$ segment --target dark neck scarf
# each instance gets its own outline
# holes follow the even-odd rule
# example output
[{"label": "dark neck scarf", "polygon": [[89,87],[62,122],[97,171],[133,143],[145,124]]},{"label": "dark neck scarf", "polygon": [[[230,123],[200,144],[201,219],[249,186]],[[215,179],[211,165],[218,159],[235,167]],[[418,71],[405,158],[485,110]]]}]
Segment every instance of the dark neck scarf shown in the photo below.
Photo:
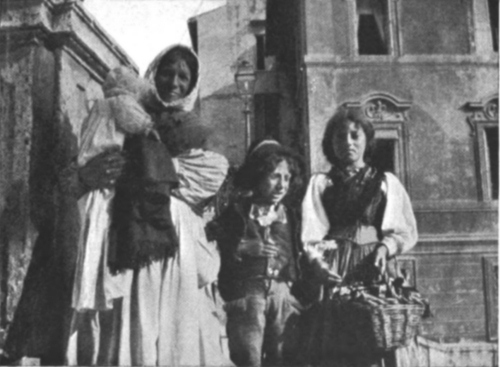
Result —
[{"label": "dark neck scarf", "polygon": [[330,233],[334,233],[344,229],[347,237],[351,237],[355,230],[360,225],[373,225],[378,228],[381,224],[381,217],[380,213],[385,205],[384,198],[381,188],[381,184],[384,176],[383,172],[379,172],[374,168],[366,166],[351,176],[335,167],[331,169],[328,175],[332,181],[333,185],[326,188],[321,199],[330,223]]}]

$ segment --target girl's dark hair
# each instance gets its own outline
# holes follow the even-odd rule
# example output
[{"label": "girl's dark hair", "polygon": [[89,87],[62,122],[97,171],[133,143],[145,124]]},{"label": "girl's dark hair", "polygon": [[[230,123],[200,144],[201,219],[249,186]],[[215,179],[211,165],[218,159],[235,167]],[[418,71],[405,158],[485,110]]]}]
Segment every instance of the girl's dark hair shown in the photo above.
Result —
[{"label": "girl's dark hair", "polygon": [[341,166],[341,163],[335,155],[333,147],[333,137],[337,131],[348,128],[349,123],[353,122],[358,127],[362,128],[366,137],[366,149],[363,157],[365,162],[370,162],[375,147],[374,128],[371,122],[366,119],[364,112],[361,108],[348,108],[341,105],[327,123],[323,137],[322,144],[322,150],[329,163],[337,167]]},{"label": "girl's dark hair", "polygon": [[172,64],[177,61],[181,60],[185,61],[187,65],[191,72],[191,79],[187,94],[191,92],[195,86],[198,79],[198,74],[199,64],[197,59],[190,49],[181,46],[177,46],[172,49],[165,54],[160,61],[157,68],[157,71],[162,69],[166,65]]},{"label": "girl's dark hair", "polygon": [[286,197],[290,197],[296,195],[300,190],[303,184],[303,162],[295,153],[279,144],[268,144],[258,147],[263,141],[268,141],[274,139],[263,139],[253,143],[249,149],[245,161],[235,174],[234,181],[235,187],[240,190],[249,192],[253,191],[266,176],[274,171],[280,162],[287,161],[291,175],[290,185]]}]

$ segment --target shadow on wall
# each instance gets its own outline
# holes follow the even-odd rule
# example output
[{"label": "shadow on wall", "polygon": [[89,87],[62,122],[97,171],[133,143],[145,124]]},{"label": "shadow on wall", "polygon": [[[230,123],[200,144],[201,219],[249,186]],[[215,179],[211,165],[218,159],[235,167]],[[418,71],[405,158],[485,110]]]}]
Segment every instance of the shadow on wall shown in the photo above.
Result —
[{"label": "shadow on wall", "polygon": [[[443,128],[443,124],[459,124],[461,121],[438,121],[419,105],[413,105],[409,111],[408,121],[409,145],[410,174],[412,182],[419,182],[419,185],[412,185],[412,199],[425,201],[434,200],[473,200],[477,199],[475,187],[476,187],[474,168],[474,156],[470,134],[459,136],[450,136]],[[466,125],[466,116],[464,115],[462,124]],[[448,118],[448,114],[442,118]]]},{"label": "shadow on wall", "polygon": [[27,183],[21,180],[17,180],[11,184],[6,191],[4,211],[0,214],[0,240],[2,244],[1,264],[2,274],[2,282],[1,286],[2,292],[2,310],[1,308],[2,322],[1,327],[5,327],[12,320],[12,316],[18,299],[15,295],[19,295],[22,289],[23,283],[31,257],[31,251],[26,251],[29,246],[28,244],[36,237],[36,230],[31,226],[28,214],[29,210],[28,193]]},{"label": "shadow on wall", "polygon": [[[238,164],[242,163],[246,152],[245,141],[245,117],[243,112],[244,104],[237,93],[234,84],[215,91],[213,95],[203,98],[201,102],[201,117],[202,123],[208,126],[212,129],[212,133],[207,144],[207,148],[224,155],[233,164]],[[254,120],[251,114],[250,119]]]}]

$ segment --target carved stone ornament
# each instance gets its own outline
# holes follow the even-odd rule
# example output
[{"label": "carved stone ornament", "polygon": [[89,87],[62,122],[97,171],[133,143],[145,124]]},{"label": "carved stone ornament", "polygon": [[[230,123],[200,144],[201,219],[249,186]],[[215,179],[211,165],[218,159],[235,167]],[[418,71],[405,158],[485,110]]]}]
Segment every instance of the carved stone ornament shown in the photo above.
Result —
[{"label": "carved stone ornament", "polygon": [[461,109],[463,111],[468,115],[466,120],[469,125],[471,129],[471,135],[474,136],[476,132],[476,124],[480,122],[489,122],[498,123],[498,96],[496,95],[479,102],[470,102],[464,105]]},{"label": "carved stone ornament", "polygon": [[402,122],[407,120],[406,112],[410,107],[412,103],[405,101],[400,101],[388,94],[378,94],[374,95],[371,95],[362,102],[347,102],[343,105],[348,108],[361,108],[364,112],[368,120],[375,122]]},{"label": "carved stone ornament", "polygon": [[498,121],[498,98],[489,101],[485,106],[483,110],[486,117],[490,120]]},{"label": "carved stone ornament", "polygon": [[495,96],[486,100],[485,102],[470,102],[461,108],[468,114],[468,119],[470,123],[479,122],[498,122],[498,96]]}]

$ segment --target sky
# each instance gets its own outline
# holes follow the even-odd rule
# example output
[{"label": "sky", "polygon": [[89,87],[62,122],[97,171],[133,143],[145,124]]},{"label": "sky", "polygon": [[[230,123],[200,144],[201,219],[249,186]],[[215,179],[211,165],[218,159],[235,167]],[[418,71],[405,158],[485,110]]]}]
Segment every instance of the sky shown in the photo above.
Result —
[{"label": "sky", "polygon": [[176,43],[191,45],[187,22],[190,17],[212,10],[225,4],[227,0],[84,0],[83,5],[106,31],[124,50],[135,62],[143,75],[148,65],[161,50],[170,45]]}]

